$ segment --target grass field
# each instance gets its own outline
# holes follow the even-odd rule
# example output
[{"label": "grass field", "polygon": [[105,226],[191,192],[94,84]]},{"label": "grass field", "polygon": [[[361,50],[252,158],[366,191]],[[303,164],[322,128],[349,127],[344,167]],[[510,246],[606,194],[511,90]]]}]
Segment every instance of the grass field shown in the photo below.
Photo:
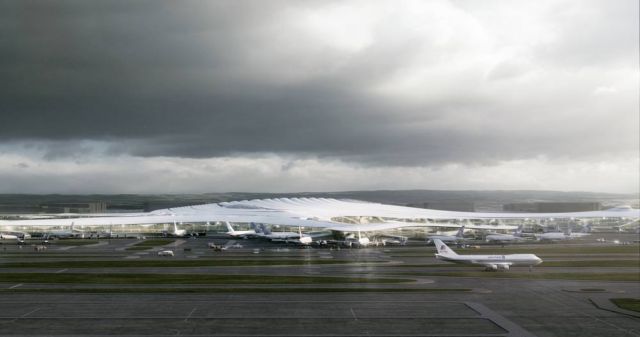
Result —
[{"label": "grass field", "polygon": [[617,281],[640,282],[640,274],[636,273],[582,273],[578,272],[572,273],[550,272],[513,272],[515,271],[499,272],[469,271],[458,271],[454,272],[412,273],[401,273],[392,275],[411,276],[436,276],[459,277],[490,278],[521,279],[554,279],[577,280],[602,281]]},{"label": "grass field", "polygon": [[154,260],[119,260],[67,261],[27,262],[16,262],[0,263],[0,267],[7,268],[113,268],[122,268],[167,267],[213,267],[217,266],[224,267],[260,266],[309,265],[344,264],[363,264],[357,261],[335,260],[312,260],[290,259],[254,259],[250,260],[234,259],[201,259],[193,260],[156,259]]},{"label": "grass field", "polygon": [[133,293],[137,294],[148,293],[246,293],[463,293],[474,291],[468,288],[347,288],[343,287],[337,288],[293,288],[289,287],[277,288],[251,288],[247,287],[237,288],[226,287],[222,288],[205,288],[199,287],[179,288],[123,288],[26,288],[0,289],[0,293]]},{"label": "grass field", "polygon": [[279,276],[257,275],[222,275],[200,274],[155,274],[123,273],[97,273],[93,274],[71,273],[58,274],[46,273],[3,273],[1,278],[2,282],[28,283],[101,284],[130,284],[134,285],[147,284],[181,284],[185,285],[202,284],[231,284],[235,285],[254,284],[272,285],[277,284],[326,284],[355,283],[359,284],[378,283],[392,283],[413,282],[413,280],[404,278],[381,278],[347,277],[303,276]]},{"label": "grass field", "polygon": [[610,300],[617,306],[623,309],[639,312],[640,312],[640,299],[634,298],[615,298]]},{"label": "grass field", "polygon": [[[625,260],[613,259],[607,260],[571,260],[545,261],[536,268],[543,267],[626,267],[631,268],[635,267],[640,269],[640,259],[629,259]],[[439,268],[444,267],[471,267],[478,268],[478,265],[469,265],[448,263],[434,264],[403,264],[393,265],[390,267],[420,268],[430,268],[435,267]]]},{"label": "grass field", "polygon": [[[94,239],[93,240],[87,239],[54,239],[49,241],[48,247],[49,246],[82,246],[96,244],[100,242]],[[31,245],[37,245],[41,244],[41,240],[36,240],[30,239],[26,241],[25,248],[30,248]]]}]

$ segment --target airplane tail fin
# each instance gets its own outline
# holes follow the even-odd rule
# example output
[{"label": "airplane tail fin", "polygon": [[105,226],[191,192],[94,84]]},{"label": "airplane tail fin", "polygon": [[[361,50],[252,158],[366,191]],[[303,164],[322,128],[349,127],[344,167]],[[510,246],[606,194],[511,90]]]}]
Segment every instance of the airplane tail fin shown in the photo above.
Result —
[{"label": "airplane tail fin", "polygon": [[444,256],[454,256],[459,255],[452,250],[443,242],[439,239],[434,239],[434,243],[436,247],[437,251],[438,254]]},{"label": "airplane tail fin", "polygon": [[228,221],[225,221],[225,224],[227,228],[229,234],[230,232],[231,234],[235,232],[234,230]]},{"label": "airplane tail fin", "polygon": [[521,225],[518,225],[518,227],[515,232],[515,236],[520,236],[522,234],[524,225],[523,224],[519,224]]},{"label": "airplane tail fin", "polygon": [[263,233],[267,235],[271,234],[271,232],[264,224],[260,224],[260,227]]},{"label": "airplane tail fin", "polygon": [[263,233],[263,231],[261,227],[260,226],[253,222],[252,223],[251,221],[250,226],[252,230],[253,228],[254,232],[259,233]]},{"label": "airplane tail fin", "polygon": [[459,238],[463,238],[464,234],[465,225],[462,225],[459,229],[455,236]]}]

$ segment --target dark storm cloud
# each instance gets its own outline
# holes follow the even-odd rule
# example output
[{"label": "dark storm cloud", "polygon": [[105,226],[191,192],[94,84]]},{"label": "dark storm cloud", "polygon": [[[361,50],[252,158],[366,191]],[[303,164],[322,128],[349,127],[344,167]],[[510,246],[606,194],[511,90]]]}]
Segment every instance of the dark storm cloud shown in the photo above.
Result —
[{"label": "dark storm cloud", "polygon": [[[73,147],[56,148],[55,142],[94,140],[110,143],[108,151],[143,156],[169,156],[203,158],[248,153],[277,153],[329,157],[378,165],[408,165],[449,162],[487,162],[543,155],[580,155],[628,145],[631,140],[609,137],[627,128],[627,123],[613,120],[597,142],[583,137],[600,128],[603,109],[592,111],[589,119],[565,124],[553,108],[527,104],[551,97],[552,93],[513,94],[498,87],[485,92],[480,87],[485,74],[490,81],[518,77],[518,66],[490,73],[490,69],[460,69],[450,73],[457,84],[445,83],[437,74],[417,91],[427,97],[443,87],[449,91],[427,100],[407,100],[378,93],[376,84],[383,86],[399,73],[419,72],[422,65],[434,64],[466,52],[464,48],[453,43],[426,53],[431,43],[439,46],[435,35],[416,42],[415,37],[400,28],[374,31],[373,42],[358,50],[336,51],[280,22],[292,11],[322,10],[332,2],[292,2],[102,1],[98,2],[78,1],[16,2],[0,4],[0,23],[4,38],[0,40],[0,74],[0,140],[7,142],[39,140],[52,142],[53,157],[76,151]],[[607,30],[606,22],[593,24],[604,29],[598,35],[610,52],[599,50],[595,60],[606,67],[620,59],[621,52],[614,40],[624,29]],[[556,52],[568,64],[572,51],[592,48],[588,38],[575,42],[576,47],[564,43],[560,34],[557,41],[536,48],[541,61]],[[594,88],[580,87],[578,93],[568,90],[578,101]],[[558,101],[554,109],[577,109],[572,102]],[[581,28],[569,26],[569,37]],[[596,62],[582,56],[578,56],[582,63]],[[508,104],[513,95],[521,103]],[[612,9],[611,17],[620,12]]]}]

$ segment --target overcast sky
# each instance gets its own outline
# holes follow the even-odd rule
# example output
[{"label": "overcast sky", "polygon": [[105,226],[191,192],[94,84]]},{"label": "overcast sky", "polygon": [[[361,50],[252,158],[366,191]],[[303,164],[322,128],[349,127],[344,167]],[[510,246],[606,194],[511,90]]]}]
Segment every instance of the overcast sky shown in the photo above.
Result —
[{"label": "overcast sky", "polygon": [[639,9],[637,0],[603,1],[259,1],[15,1],[0,2],[0,193],[164,193],[246,191],[278,192],[371,189],[540,189],[638,193],[640,169],[639,72]]}]

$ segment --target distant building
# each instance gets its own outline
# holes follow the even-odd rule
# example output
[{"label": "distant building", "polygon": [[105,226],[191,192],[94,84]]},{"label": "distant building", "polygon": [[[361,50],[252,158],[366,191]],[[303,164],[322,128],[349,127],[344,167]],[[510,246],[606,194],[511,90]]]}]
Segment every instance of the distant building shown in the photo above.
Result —
[{"label": "distant building", "polygon": [[511,203],[503,205],[503,211],[513,212],[547,213],[564,212],[598,211],[602,209],[602,206],[600,202],[534,202],[532,203]]},{"label": "distant building", "polygon": [[430,202],[414,203],[410,203],[405,206],[413,207],[429,209],[440,210],[452,211],[475,212],[475,205],[473,202],[457,201],[428,201]]},{"label": "distant building", "polygon": [[106,202],[98,201],[100,202],[78,203],[55,203],[41,204],[39,208],[40,212],[49,213],[107,213],[107,206]]}]

